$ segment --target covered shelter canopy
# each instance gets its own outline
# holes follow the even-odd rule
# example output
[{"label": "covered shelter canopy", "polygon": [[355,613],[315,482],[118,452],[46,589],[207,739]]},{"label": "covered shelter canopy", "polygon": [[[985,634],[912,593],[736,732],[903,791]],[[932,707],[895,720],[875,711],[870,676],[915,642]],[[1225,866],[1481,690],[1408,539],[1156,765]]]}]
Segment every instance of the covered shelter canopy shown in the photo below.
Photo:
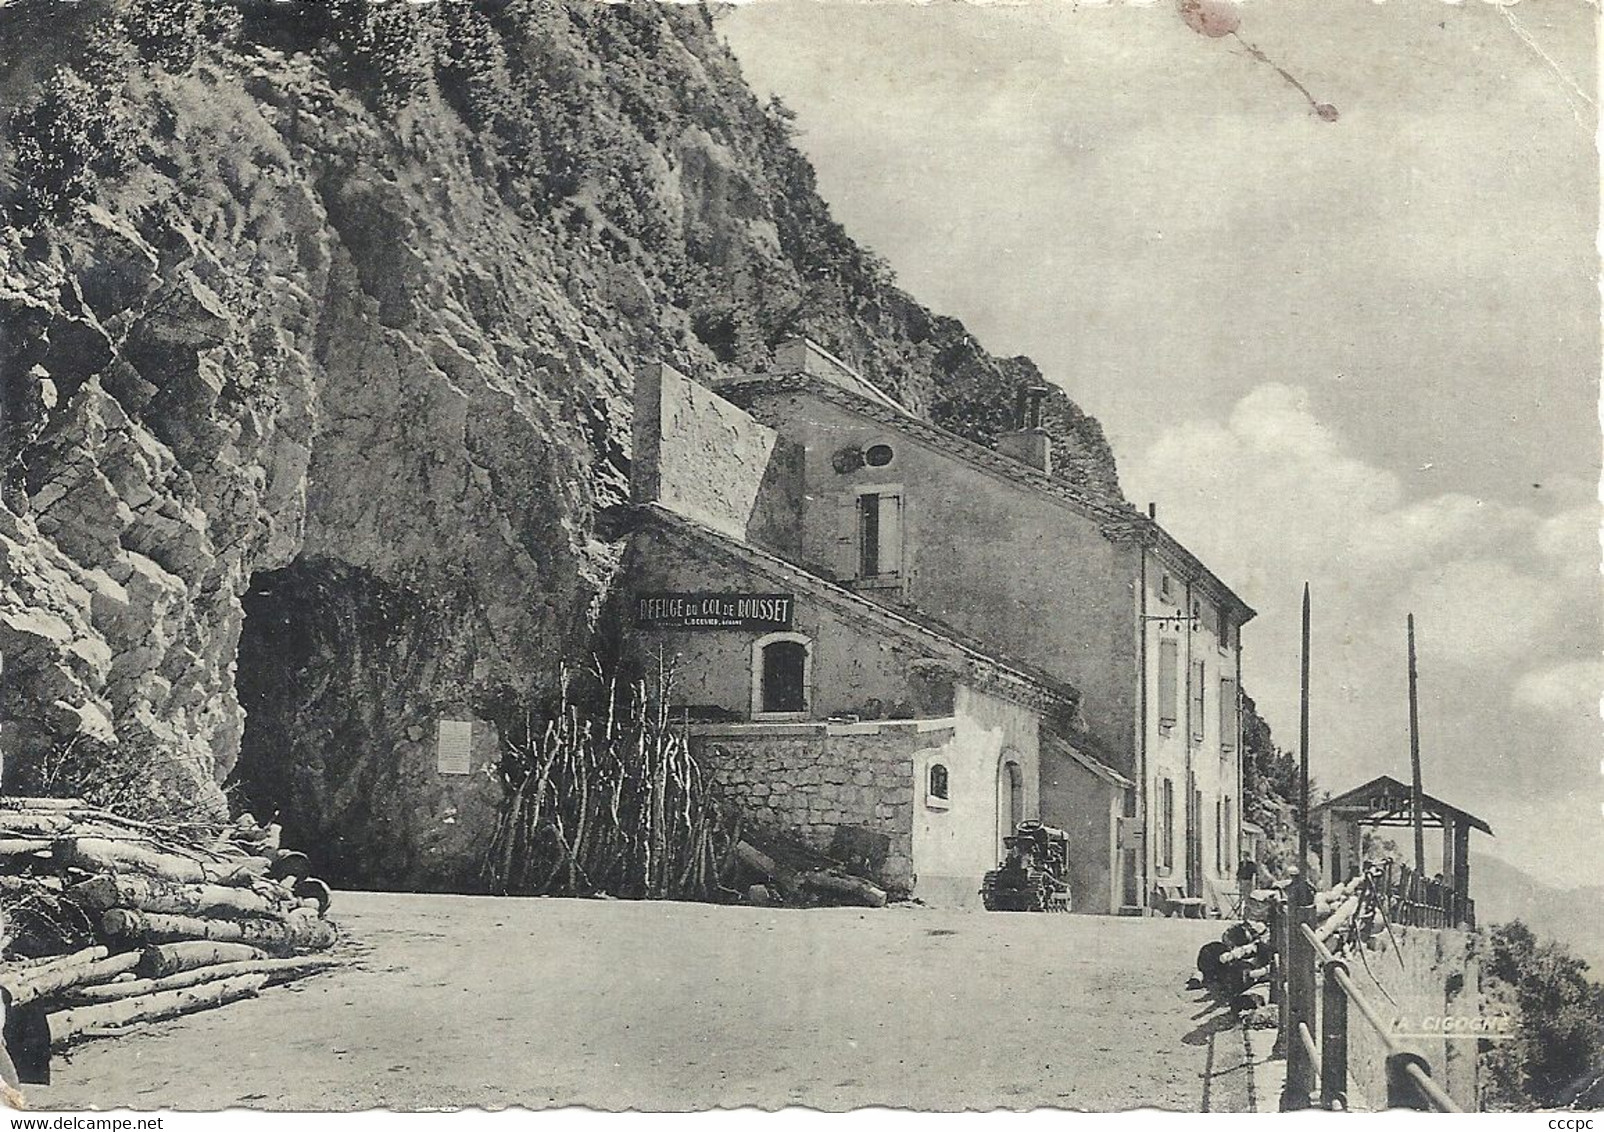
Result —
[{"label": "covered shelter canopy", "polygon": [[[1313,806],[1315,815],[1327,810],[1347,817],[1359,819],[1360,824],[1374,827],[1393,826],[1411,827],[1412,823],[1412,787],[1384,774],[1360,786]],[[1422,824],[1429,829],[1463,825],[1493,835],[1493,831],[1485,821],[1470,813],[1422,791]]]},{"label": "covered shelter canopy", "polygon": [[[1311,818],[1318,821],[1322,830],[1321,875],[1326,885],[1338,884],[1357,874],[1362,866],[1362,830],[1366,828],[1399,827],[1407,829],[1413,826],[1412,786],[1384,774],[1368,782],[1322,802],[1311,808]],[[1469,834],[1473,828],[1492,836],[1492,829],[1483,819],[1422,791],[1421,798],[1421,826],[1443,831],[1440,883],[1457,895],[1469,908]],[[1434,861],[1425,866],[1429,874]]]}]

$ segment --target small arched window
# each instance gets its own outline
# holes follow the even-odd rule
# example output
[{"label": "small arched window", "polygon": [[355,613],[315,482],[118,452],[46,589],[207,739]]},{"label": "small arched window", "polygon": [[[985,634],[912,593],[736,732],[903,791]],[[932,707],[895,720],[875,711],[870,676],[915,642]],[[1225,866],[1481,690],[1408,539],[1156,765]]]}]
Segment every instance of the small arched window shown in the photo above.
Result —
[{"label": "small arched window", "polygon": [[806,637],[793,633],[779,633],[760,639],[753,646],[753,715],[804,715],[809,709],[810,657],[810,643]]},{"label": "small arched window", "polygon": [[949,800],[949,773],[945,765],[938,763],[934,763],[929,767],[928,780],[928,793],[931,798]]}]

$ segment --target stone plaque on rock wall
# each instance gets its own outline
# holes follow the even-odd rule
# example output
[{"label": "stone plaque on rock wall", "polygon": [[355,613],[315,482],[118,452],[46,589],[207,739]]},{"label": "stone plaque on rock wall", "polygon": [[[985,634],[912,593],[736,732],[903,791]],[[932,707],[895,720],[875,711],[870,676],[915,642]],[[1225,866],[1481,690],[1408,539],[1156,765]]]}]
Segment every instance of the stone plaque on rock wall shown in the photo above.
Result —
[{"label": "stone plaque on rock wall", "polygon": [[636,626],[644,628],[671,629],[696,628],[734,628],[770,631],[791,629],[794,612],[794,595],[777,593],[665,593],[640,594],[636,600]]},{"label": "stone plaque on rock wall", "polygon": [[439,725],[437,756],[437,772],[441,774],[460,775],[470,774],[472,770],[472,749],[473,726],[472,721],[440,720]]}]

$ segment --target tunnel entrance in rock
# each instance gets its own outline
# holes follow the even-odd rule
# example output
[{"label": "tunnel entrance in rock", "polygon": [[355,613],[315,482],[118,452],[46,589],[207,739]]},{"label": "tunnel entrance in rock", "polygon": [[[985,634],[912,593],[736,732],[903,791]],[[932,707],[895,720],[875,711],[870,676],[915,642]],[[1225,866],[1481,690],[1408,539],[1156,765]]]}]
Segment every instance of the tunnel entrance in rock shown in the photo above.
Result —
[{"label": "tunnel entrance in rock", "polygon": [[448,891],[482,890],[478,843],[493,826],[502,788],[490,773],[445,774],[437,767],[437,733],[441,719],[499,719],[493,698],[474,689],[476,604],[464,581],[399,584],[341,561],[304,557],[281,569],[257,573],[242,600],[245,616],[237,653],[236,687],[246,718],[239,759],[227,782],[237,807],[283,824],[285,843],[308,854],[316,873],[336,887]]},{"label": "tunnel entrance in rock", "polygon": [[236,807],[248,810],[260,821],[277,820],[284,828],[284,843],[307,852],[321,876],[335,886],[383,886],[387,878],[373,832],[383,826],[373,754],[383,735],[374,718],[383,711],[364,684],[364,661],[374,643],[391,636],[385,604],[370,577],[335,562],[298,560],[285,568],[257,573],[242,600],[245,615],[237,653],[236,687],[246,718],[239,758],[226,784]]},{"label": "tunnel entrance in rock", "polygon": [[[312,659],[324,644],[306,605],[306,569],[293,565],[285,569],[257,572],[242,599],[244,616],[236,659],[236,690],[246,716],[239,757],[225,784],[235,807],[251,812],[261,822],[276,820],[284,826],[284,845],[300,847],[321,832],[315,813],[310,812],[309,768],[301,766],[297,704],[304,704],[311,690],[307,678]],[[331,863],[320,866],[325,873],[337,873]],[[330,881],[343,879],[331,874]]]}]

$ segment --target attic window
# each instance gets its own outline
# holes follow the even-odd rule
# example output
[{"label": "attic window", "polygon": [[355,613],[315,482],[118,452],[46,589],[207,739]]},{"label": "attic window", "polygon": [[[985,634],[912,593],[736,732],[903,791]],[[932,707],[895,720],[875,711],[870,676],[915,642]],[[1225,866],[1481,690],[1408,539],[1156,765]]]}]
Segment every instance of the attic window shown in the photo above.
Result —
[{"label": "attic window", "polygon": [[894,455],[892,448],[884,444],[877,444],[869,447],[864,454],[865,462],[872,467],[883,467],[888,465],[892,462]]},{"label": "attic window", "polygon": [[1173,600],[1173,582],[1170,574],[1166,572],[1161,575],[1159,590],[1160,597],[1165,600]]}]

